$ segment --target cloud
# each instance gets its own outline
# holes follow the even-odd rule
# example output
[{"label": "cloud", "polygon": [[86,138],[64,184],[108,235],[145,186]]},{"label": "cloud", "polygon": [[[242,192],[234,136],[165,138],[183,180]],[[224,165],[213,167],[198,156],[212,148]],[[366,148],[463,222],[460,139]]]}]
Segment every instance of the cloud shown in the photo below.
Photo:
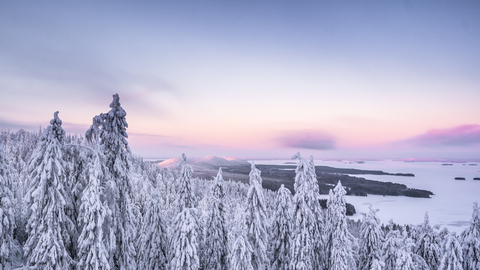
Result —
[{"label": "cloud", "polygon": [[294,131],[286,132],[278,138],[278,140],[281,146],[289,148],[296,148],[316,150],[330,150],[335,149],[335,140],[331,135],[324,133],[320,131],[312,130],[303,130],[299,131]]},{"label": "cloud", "polygon": [[430,130],[425,133],[405,140],[400,143],[412,144],[418,146],[432,147],[443,146],[466,147],[474,145],[480,144],[480,125],[462,125],[447,129],[434,129]]}]

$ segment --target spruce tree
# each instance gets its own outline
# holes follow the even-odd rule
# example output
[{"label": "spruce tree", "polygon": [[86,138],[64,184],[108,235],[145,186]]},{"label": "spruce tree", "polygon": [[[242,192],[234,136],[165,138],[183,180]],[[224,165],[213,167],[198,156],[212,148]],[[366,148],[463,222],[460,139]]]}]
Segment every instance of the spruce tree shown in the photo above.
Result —
[{"label": "spruce tree", "polygon": [[437,269],[441,259],[441,240],[436,231],[430,226],[428,212],[425,213],[424,223],[420,226],[419,231],[419,235],[416,248],[416,253],[424,259],[430,269]]},{"label": "spruce tree", "polygon": [[314,269],[315,253],[314,254],[315,240],[312,234],[313,228],[315,226],[316,218],[308,203],[309,193],[310,192],[307,177],[308,165],[298,152],[291,158],[298,160],[297,166],[295,172],[296,173],[294,186],[295,190],[295,194],[293,198],[293,222],[292,239],[290,257],[291,255],[290,269],[295,270],[305,270]]},{"label": "spruce tree", "polygon": [[30,178],[29,187],[25,199],[27,210],[27,226],[28,238],[25,244],[24,249],[28,265],[40,269],[53,269],[58,270],[69,269],[72,259],[66,248],[70,243],[71,240],[69,234],[73,226],[72,222],[65,213],[65,198],[67,192],[64,185],[65,181],[65,164],[63,160],[63,141],[65,133],[61,126],[62,122],[58,117],[58,111],[54,113],[54,119],[50,120],[50,125],[46,128],[29,163],[29,172]]},{"label": "spruce tree", "polygon": [[183,211],[183,209],[188,208],[196,208],[197,204],[196,198],[192,188],[191,181],[193,170],[191,166],[187,162],[186,155],[182,153],[182,159],[179,164],[180,168],[180,173],[179,178],[177,182],[178,185],[176,189],[177,191],[177,199],[176,204],[179,212]]},{"label": "spruce tree", "polygon": [[224,198],[225,196],[223,188],[224,181],[222,175],[222,170],[220,168],[216,177],[214,178],[212,190],[212,200],[210,204],[210,209],[205,227],[205,232],[206,250],[205,254],[206,258],[206,269],[222,270],[227,269],[227,258],[228,254],[227,247],[227,232],[226,227]]},{"label": "spruce tree", "polygon": [[267,249],[267,243],[268,239],[267,230],[267,223],[265,199],[264,198],[262,185],[261,173],[252,162],[250,175],[250,187],[247,196],[247,211],[246,220],[248,240],[253,249],[252,258],[252,265],[254,269],[263,270],[268,266]]},{"label": "spruce tree", "polygon": [[307,183],[306,187],[308,192],[306,197],[307,203],[313,214],[315,221],[312,225],[310,229],[313,240],[314,256],[313,267],[318,269],[325,266],[321,264],[325,262],[323,261],[326,256],[323,240],[324,236],[323,234],[324,218],[322,208],[320,204],[320,196],[318,182],[313,156],[311,156],[308,162],[307,177]]},{"label": "spruce tree", "polygon": [[106,223],[109,232],[108,237],[109,248],[112,253],[110,259],[111,268],[123,270],[136,268],[134,241],[136,232],[135,219],[132,208],[133,186],[130,170],[131,165],[130,162],[131,153],[127,140],[128,136],[126,132],[128,125],[126,121],[126,113],[120,104],[118,94],[115,94],[110,105],[111,110],[107,113],[103,113],[94,117],[92,125],[86,134],[86,138],[90,141],[94,139],[98,140],[105,156],[105,165],[108,170],[107,183],[101,183],[105,185],[105,198],[108,202],[109,207],[111,211],[111,216]]},{"label": "spruce tree", "polygon": [[359,264],[359,270],[370,270],[372,267],[375,260],[379,261],[381,257],[381,250],[383,243],[383,233],[381,229],[380,220],[376,214],[379,210],[374,210],[370,204],[369,213],[365,215],[360,229],[360,246],[359,251],[360,255]]},{"label": "spruce tree", "polygon": [[282,185],[277,192],[274,205],[275,210],[270,234],[271,236],[270,244],[272,247],[271,269],[285,270],[289,269],[290,257],[290,245],[292,229],[291,211],[292,205],[291,196],[291,192]]},{"label": "spruce tree", "polygon": [[397,260],[399,256],[399,250],[403,248],[403,239],[400,232],[397,230],[393,230],[392,226],[390,226],[390,231],[387,235],[385,241],[383,245],[383,257],[385,265],[385,270],[396,270]]},{"label": "spruce tree", "polygon": [[229,233],[229,239],[233,242],[230,246],[229,253],[229,269],[236,270],[253,270],[252,261],[252,256],[253,250],[248,240],[246,233],[245,215],[248,214],[241,210],[244,210],[237,204],[235,214],[233,220],[233,224],[232,229]]},{"label": "spruce tree", "polygon": [[463,253],[463,264],[464,270],[480,270],[480,212],[477,201],[473,205],[473,210],[471,222],[469,227],[461,234]]},{"label": "spruce tree", "polygon": [[329,231],[330,246],[329,269],[334,270],[345,270],[355,268],[355,263],[352,251],[352,237],[348,231],[346,220],[346,202],[345,198],[346,192],[340,181],[339,181],[336,187],[332,190],[330,190],[330,195],[327,204]]},{"label": "spruce tree", "polygon": [[163,270],[167,269],[167,233],[161,208],[161,197],[157,190],[155,189],[149,201],[147,211],[143,218],[142,227],[140,233],[139,246],[138,265],[139,269],[150,270]]},{"label": "spruce tree", "polygon": [[96,151],[92,156],[92,160],[88,165],[88,183],[82,194],[79,220],[83,228],[78,239],[78,255],[79,261],[77,265],[77,269],[86,270],[107,270],[111,269],[108,260],[108,251],[104,243],[103,228],[104,220],[108,210],[108,207],[100,201],[100,197],[102,190],[100,186],[100,182],[103,174],[98,153]]},{"label": "spruce tree", "polygon": [[171,239],[172,258],[170,264],[172,270],[180,270],[189,269],[194,270],[199,268],[198,248],[198,244],[197,240],[199,227],[198,215],[196,207],[196,199],[191,186],[191,176],[193,172],[191,166],[187,164],[186,156],[182,153],[182,160],[180,164],[180,177],[178,182],[177,197],[177,208],[181,211],[177,215],[174,222],[174,233],[172,241]]},{"label": "spruce tree", "polygon": [[0,150],[0,270],[9,269],[11,268],[14,244],[13,233],[15,227],[14,206],[14,195],[12,189],[12,176],[13,168],[10,166],[8,158],[4,151],[3,146]]},{"label": "spruce tree", "polygon": [[462,248],[455,233],[452,233],[447,236],[447,238],[443,247],[443,256],[438,270],[464,270],[463,265],[462,267],[463,257]]}]

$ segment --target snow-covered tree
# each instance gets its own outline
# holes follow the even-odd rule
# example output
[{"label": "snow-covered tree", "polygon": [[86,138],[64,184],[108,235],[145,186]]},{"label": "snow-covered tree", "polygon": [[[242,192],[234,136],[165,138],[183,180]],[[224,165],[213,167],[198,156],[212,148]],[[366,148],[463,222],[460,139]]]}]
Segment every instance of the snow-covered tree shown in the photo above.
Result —
[{"label": "snow-covered tree", "polygon": [[166,270],[168,254],[167,249],[168,248],[167,241],[167,233],[164,222],[163,214],[161,208],[162,207],[160,195],[157,190],[154,190],[147,207],[147,211],[143,219],[142,227],[140,232],[138,260],[138,268],[146,270]]},{"label": "snow-covered tree", "polygon": [[235,270],[253,270],[252,261],[251,262],[253,250],[247,239],[244,236],[240,235],[235,241],[233,245],[232,250],[230,257],[230,269]]},{"label": "snow-covered tree", "polygon": [[395,270],[396,268],[397,263],[397,259],[399,256],[399,250],[404,247],[403,246],[403,239],[401,235],[400,231],[392,229],[391,225],[390,231],[387,235],[385,239],[385,241],[383,245],[383,257],[385,265],[385,270]]},{"label": "snow-covered tree", "polygon": [[270,234],[271,238],[270,242],[271,248],[271,269],[285,270],[289,269],[290,257],[290,246],[292,229],[291,210],[292,207],[291,194],[290,190],[286,189],[283,184],[282,184],[277,193],[274,204],[275,208]]},{"label": "snow-covered tree", "polygon": [[345,199],[346,191],[339,181],[335,188],[329,192],[329,198],[327,202],[327,219],[329,231],[328,231],[330,243],[329,269],[334,270],[346,270],[355,268],[355,262],[352,251],[353,245],[352,237],[348,231],[346,219],[346,201]]},{"label": "snow-covered tree", "polygon": [[197,200],[192,188],[191,181],[193,170],[191,166],[187,162],[186,155],[182,153],[182,159],[179,164],[180,168],[180,173],[179,178],[177,182],[178,186],[177,187],[177,202],[178,212],[180,212],[185,208],[195,208],[197,205]]},{"label": "snow-covered tree", "polygon": [[314,259],[313,264],[314,268],[318,268],[322,267],[323,260],[327,257],[324,246],[324,236],[323,232],[324,222],[324,218],[322,208],[320,204],[320,196],[318,182],[313,156],[310,156],[308,163],[307,175],[306,179],[308,184],[304,187],[309,191],[306,194],[306,201],[314,216],[315,221],[310,228],[312,237],[313,237]]},{"label": "snow-covered tree", "polygon": [[15,225],[14,208],[14,194],[12,190],[12,176],[13,168],[10,166],[8,158],[4,151],[3,146],[0,149],[0,270],[9,269],[11,268],[13,250],[14,246],[13,233]]},{"label": "snow-covered tree", "polygon": [[480,270],[480,212],[477,201],[473,205],[473,209],[472,218],[469,226],[461,235],[462,244],[463,250],[463,264],[464,270]]},{"label": "snow-covered tree", "polygon": [[250,244],[246,235],[245,213],[241,207],[237,206],[233,209],[237,209],[236,214],[234,217],[232,229],[229,233],[229,238],[232,243],[229,250],[229,269],[236,270],[253,270],[252,261],[252,256],[253,250]]},{"label": "snow-covered tree", "polygon": [[395,270],[419,270],[419,269],[415,267],[415,264],[412,257],[412,249],[414,245],[413,241],[405,235],[404,234],[404,238],[403,242],[397,252],[397,254],[396,265]]},{"label": "snow-covered tree", "polygon": [[58,117],[58,112],[55,112],[50,124],[45,130],[36,149],[29,163],[30,180],[29,187],[25,199],[27,210],[27,226],[28,238],[24,247],[28,265],[40,269],[68,269],[72,262],[71,255],[67,251],[66,246],[70,244],[70,240],[69,232],[73,226],[72,222],[65,213],[65,197],[67,192],[64,185],[65,181],[65,165],[63,159],[63,148],[62,143],[65,133],[61,126],[62,122]]},{"label": "snow-covered tree", "polygon": [[386,264],[382,261],[378,259],[374,259],[371,264],[371,267],[367,270],[383,270],[385,265]]},{"label": "snow-covered tree", "polygon": [[452,233],[447,236],[447,238],[443,247],[443,256],[438,270],[463,270],[462,261],[463,263],[463,257],[462,248],[455,233]]},{"label": "snow-covered tree", "polygon": [[80,213],[79,220],[83,228],[78,239],[78,255],[79,261],[77,264],[77,269],[88,270],[109,270],[110,266],[108,260],[108,251],[104,243],[103,228],[104,219],[109,208],[101,202],[100,197],[102,190],[100,186],[100,181],[104,174],[100,162],[99,154],[96,151],[92,156],[92,160],[88,165],[88,183],[82,194],[82,203],[80,207]]},{"label": "snow-covered tree", "polygon": [[105,156],[105,165],[108,170],[107,180],[104,191],[106,200],[111,211],[111,217],[107,217],[108,237],[109,248],[112,253],[109,257],[111,268],[123,270],[130,269],[136,269],[135,253],[134,243],[136,228],[135,216],[132,209],[133,185],[130,173],[130,159],[131,155],[127,140],[128,136],[126,132],[128,125],[125,118],[126,114],[120,103],[118,94],[115,94],[110,105],[111,110],[105,114],[103,113],[94,117],[92,125],[86,134],[86,138],[90,141],[94,139],[99,141]]},{"label": "snow-covered tree", "polygon": [[315,255],[314,251],[315,245],[315,240],[312,232],[316,222],[316,218],[308,203],[309,193],[310,192],[307,177],[308,165],[304,159],[298,153],[291,158],[299,160],[295,171],[296,172],[294,188],[295,188],[295,194],[293,198],[293,221],[291,249],[290,256],[291,256],[290,269],[297,270],[301,270],[314,269]]},{"label": "snow-covered tree", "polygon": [[196,198],[191,185],[191,178],[193,171],[192,167],[187,162],[185,154],[182,154],[182,160],[179,165],[180,167],[180,176],[178,181],[177,196],[177,206],[180,212],[176,217],[174,223],[174,234],[171,241],[172,257],[170,264],[172,270],[189,269],[197,269],[200,267],[198,255],[198,240],[197,242],[199,227],[198,212],[196,208]]},{"label": "snow-covered tree", "polygon": [[373,263],[376,259],[377,263],[381,257],[381,251],[383,244],[383,233],[381,229],[380,220],[376,214],[378,210],[374,210],[370,204],[369,213],[365,214],[361,227],[360,232],[360,246],[359,251],[360,255],[359,262],[359,270],[369,270],[373,267]]},{"label": "snow-covered tree", "polygon": [[212,196],[207,221],[205,225],[205,240],[206,250],[205,254],[206,258],[206,269],[211,269],[220,270],[227,269],[227,258],[228,254],[227,247],[228,242],[225,217],[225,206],[223,201],[225,196],[223,186],[224,181],[222,175],[222,170],[220,168],[216,177],[214,178],[212,190]]},{"label": "snow-covered tree", "polygon": [[263,270],[268,266],[267,249],[268,238],[267,229],[268,224],[267,223],[266,208],[262,185],[261,173],[252,162],[250,175],[250,188],[247,195],[247,207],[246,222],[248,239],[253,250],[252,257],[252,265],[254,269]]},{"label": "snow-covered tree", "polygon": [[422,257],[428,265],[430,269],[437,269],[441,259],[441,241],[439,237],[437,232],[430,226],[428,212],[425,213],[424,223],[418,228],[419,234],[415,253]]},{"label": "snow-covered tree", "polygon": [[170,264],[172,270],[194,270],[199,268],[198,247],[197,239],[198,231],[198,220],[197,218],[198,214],[196,208],[184,208],[177,216],[175,220],[175,230],[171,247],[173,255]]}]

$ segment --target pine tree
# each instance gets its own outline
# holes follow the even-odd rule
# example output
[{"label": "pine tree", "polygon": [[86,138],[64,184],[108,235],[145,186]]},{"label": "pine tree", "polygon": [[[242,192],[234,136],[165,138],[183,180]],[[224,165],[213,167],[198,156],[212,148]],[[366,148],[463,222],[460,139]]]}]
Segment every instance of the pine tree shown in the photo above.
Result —
[{"label": "pine tree", "polygon": [[480,212],[477,201],[473,206],[473,210],[472,217],[470,225],[461,235],[463,251],[464,258],[463,263],[464,270],[480,270]]},{"label": "pine tree", "polygon": [[430,269],[437,269],[441,259],[441,243],[440,239],[438,235],[435,231],[429,224],[429,219],[428,212],[425,213],[424,223],[420,226],[419,231],[418,244],[416,248],[416,253],[424,259]]},{"label": "pine tree", "polygon": [[220,167],[217,175],[214,179],[213,183],[212,192],[213,197],[210,206],[210,210],[205,228],[206,252],[205,251],[206,259],[206,269],[211,269],[220,270],[227,269],[227,258],[228,254],[227,247],[227,236],[225,216],[225,206],[223,201],[225,196],[223,186],[224,181],[222,175],[222,171]]},{"label": "pine tree", "polygon": [[455,233],[452,233],[447,236],[447,238],[443,248],[443,256],[438,270],[463,270],[462,261],[463,263],[463,257],[462,248],[459,242]]},{"label": "pine tree", "polygon": [[167,233],[161,208],[161,197],[157,190],[154,190],[149,202],[146,214],[143,218],[143,225],[140,234],[140,238],[138,262],[139,269],[150,270],[163,270],[167,269]]},{"label": "pine tree", "polygon": [[112,253],[110,256],[110,268],[123,270],[130,269],[136,269],[134,241],[136,228],[135,225],[135,217],[132,210],[133,185],[130,173],[130,159],[131,155],[127,140],[128,136],[126,132],[128,125],[125,118],[126,114],[120,103],[118,94],[114,94],[109,113],[99,115],[94,117],[92,125],[86,134],[86,138],[90,141],[94,139],[99,140],[105,156],[105,165],[108,170],[108,174],[106,179],[111,179],[105,184],[105,198],[111,211],[111,217],[108,217],[106,223],[109,232],[108,237],[109,248]]},{"label": "pine tree", "polygon": [[291,192],[282,184],[278,191],[275,200],[275,211],[270,234],[271,238],[270,242],[272,247],[271,269],[285,270],[289,269],[290,257],[290,245],[292,229],[291,210],[292,206],[291,197]]},{"label": "pine tree", "polygon": [[327,214],[329,225],[329,239],[331,239],[329,263],[329,269],[334,270],[345,270],[355,268],[355,263],[352,251],[352,237],[348,231],[346,220],[346,202],[345,198],[346,192],[340,181],[339,181],[336,187],[332,190],[330,190],[330,195],[327,203],[327,207],[328,214]]},{"label": "pine tree", "polygon": [[197,240],[199,227],[198,215],[196,207],[196,199],[191,186],[191,178],[193,171],[190,165],[188,165],[185,154],[182,154],[182,160],[180,163],[180,177],[178,182],[177,197],[177,206],[180,212],[176,217],[174,223],[174,234],[171,247],[172,251],[171,268],[173,270],[180,270],[189,269],[194,270],[199,268],[198,248],[198,244]]},{"label": "pine tree", "polygon": [[374,210],[370,204],[369,213],[365,215],[360,230],[361,235],[360,238],[360,249],[359,270],[369,270],[373,267],[373,263],[375,260],[379,261],[381,257],[381,250],[383,243],[383,233],[381,229],[380,220],[376,214],[379,210]]},{"label": "pine tree", "polygon": [[14,195],[12,189],[12,175],[13,169],[11,166],[2,146],[0,149],[0,270],[9,269],[11,268],[13,250],[14,246],[13,231],[15,227],[14,206]]},{"label": "pine tree", "polygon": [[250,188],[247,195],[247,213],[246,220],[248,240],[253,249],[252,258],[252,265],[254,269],[263,270],[268,266],[268,259],[266,254],[268,237],[266,228],[267,228],[266,206],[262,187],[261,173],[252,162],[250,175]]},{"label": "pine tree", "polygon": [[88,165],[88,184],[82,193],[79,221],[84,226],[78,239],[79,261],[77,265],[78,270],[109,270],[110,266],[108,260],[108,251],[104,243],[103,228],[104,219],[109,208],[100,201],[100,196],[102,191],[100,185],[100,180],[103,176],[103,172],[101,166],[99,157],[97,151],[93,155],[92,160]]},{"label": "pine tree", "polygon": [[36,267],[39,269],[68,269],[72,261],[71,256],[66,249],[66,245],[70,245],[70,240],[69,232],[73,226],[72,222],[65,213],[65,197],[67,192],[64,187],[65,177],[62,143],[65,133],[61,126],[62,122],[58,117],[58,112],[55,112],[50,124],[44,132],[29,164],[30,184],[25,198],[27,209],[27,226],[28,238],[24,247],[28,265]]},{"label": "pine tree", "polygon": [[315,240],[312,233],[316,220],[315,215],[309,206],[308,201],[309,196],[308,193],[310,193],[307,176],[308,166],[303,158],[298,153],[291,158],[293,159],[297,159],[298,163],[295,172],[296,172],[294,188],[295,188],[295,194],[293,198],[293,222],[292,239],[290,257],[291,255],[290,269],[295,270],[305,270],[314,269],[315,253],[314,254]]}]

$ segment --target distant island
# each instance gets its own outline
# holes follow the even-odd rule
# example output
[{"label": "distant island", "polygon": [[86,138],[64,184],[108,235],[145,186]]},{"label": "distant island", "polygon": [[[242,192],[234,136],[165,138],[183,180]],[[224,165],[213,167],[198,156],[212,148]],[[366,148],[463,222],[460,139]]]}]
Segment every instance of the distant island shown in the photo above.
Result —
[{"label": "distant island", "polygon": [[[347,195],[360,196],[374,195],[393,196],[403,196],[421,198],[429,198],[433,195],[432,191],[410,188],[403,184],[370,180],[361,177],[349,176],[352,175],[388,175],[404,177],[413,177],[416,175],[409,173],[390,173],[378,170],[368,170],[337,168],[325,166],[315,166],[319,187],[320,194],[327,194],[337,183],[340,179],[347,192]],[[236,159],[229,160],[218,157],[210,156],[191,162],[194,169],[194,177],[198,177],[204,179],[212,179],[216,174],[219,167],[222,167],[224,178],[242,182],[248,184],[251,168],[248,162]],[[295,167],[291,165],[255,165],[261,171],[263,182],[263,187],[270,190],[276,191],[282,184],[294,194],[294,187]],[[175,164],[175,160],[166,160],[158,164],[161,166]],[[297,164],[293,162],[291,164]]]}]

